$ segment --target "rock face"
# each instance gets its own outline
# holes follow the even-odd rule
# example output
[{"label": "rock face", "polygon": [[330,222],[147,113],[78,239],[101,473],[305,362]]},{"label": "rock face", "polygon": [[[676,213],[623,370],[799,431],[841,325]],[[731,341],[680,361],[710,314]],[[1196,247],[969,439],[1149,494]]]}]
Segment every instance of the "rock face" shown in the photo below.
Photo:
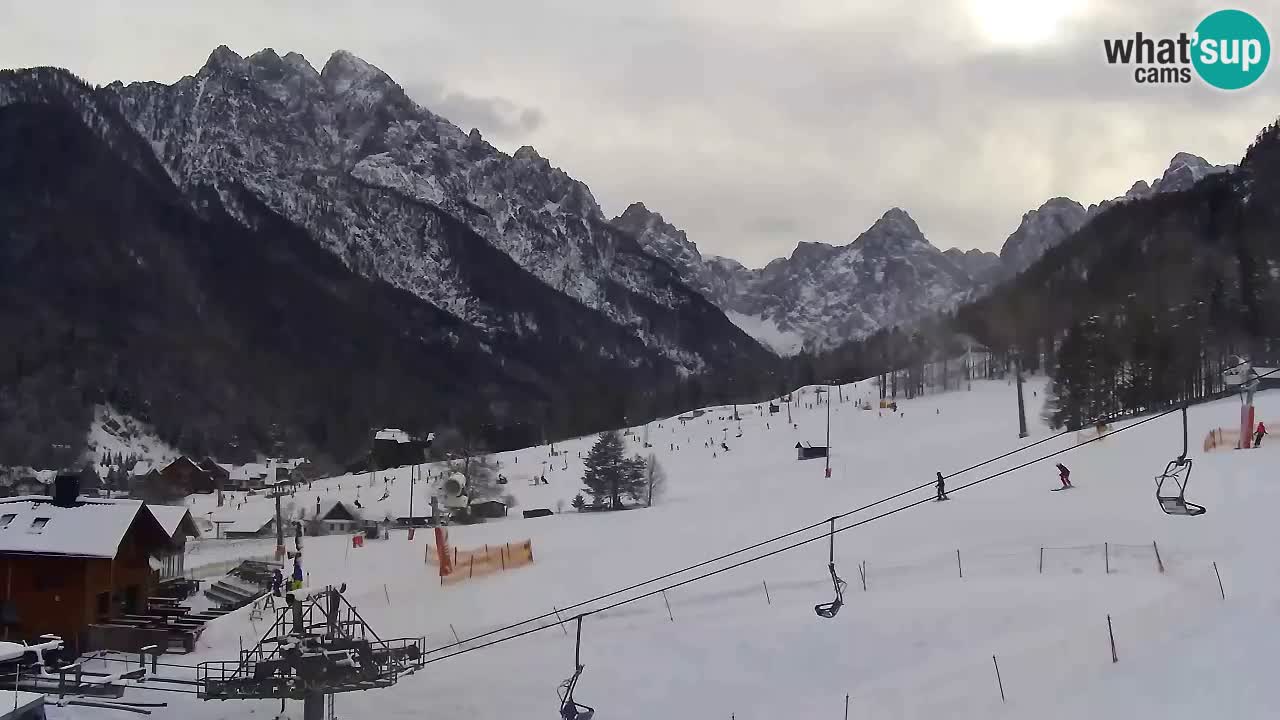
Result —
[{"label": "rock face", "polygon": [[755,271],[727,258],[704,258],[682,232],[637,203],[613,221],[615,225],[635,235],[645,250],[670,263],[687,283],[718,304],[736,323],[781,354],[792,354],[806,347],[829,347],[954,305],[968,296],[1000,261],[993,254],[976,251],[943,253],[927,241],[912,218],[904,210],[893,208],[850,244],[842,247],[802,241],[789,257],[777,259]]},{"label": "rock face", "polygon": [[346,53],[336,53],[319,73],[299,55],[264,51],[246,59],[219,47],[199,73],[169,86],[148,83],[94,88],[62,69],[0,72],[0,294],[0,325],[10,350],[0,355],[0,407],[0,451],[19,463],[33,448],[82,444],[94,404],[108,404],[155,427],[164,440],[185,453],[317,453],[341,462],[359,453],[373,424],[423,432],[443,427],[462,428],[493,448],[521,446],[546,433],[578,434],[620,424],[629,407],[648,402],[690,373],[771,370],[778,360],[684,283],[670,265],[643,252],[633,237],[605,221],[587,188],[526,147],[508,157],[412,103],[384,73]]},{"label": "rock face", "polygon": [[[101,92],[151,145],[176,184],[191,197],[213,192],[235,210],[236,187],[296,224],[356,272],[384,280],[430,302],[491,335],[536,333],[547,324],[510,296],[506,273],[522,271],[620,328],[688,374],[721,367],[744,356],[757,358],[763,350],[724,318],[713,305],[682,283],[671,267],[642,252],[633,239],[606,222],[590,190],[526,146],[508,155],[416,104],[384,72],[344,50],[333,54],[318,73],[301,55],[264,50],[245,59],[220,46],[197,73],[168,86],[155,83],[111,84]],[[481,241],[450,241],[459,229]],[[490,247],[513,263],[494,263]]]},{"label": "rock face", "polygon": [[975,281],[982,282],[989,278],[1001,268],[1002,262],[1000,256],[994,253],[975,249],[964,251],[957,248],[950,248],[943,253],[954,263],[969,274]]},{"label": "rock face", "polygon": [[1112,206],[1162,193],[1186,191],[1204,178],[1214,174],[1233,170],[1234,166],[1215,166],[1198,156],[1180,151],[1172,159],[1161,177],[1150,183],[1140,179],[1122,196],[1085,209],[1076,201],[1063,197],[1053,198],[1036,209],[1025,214],[1020,225],[1006,241],[1000,253],[1003,262],[1002,277],[1010,277],[1027,269],[1050,249],[1074,233],[1094,216]]},{"label": "rock face", "polygon": [[1017,229],[1009,236],[999,254],[1006,275],[1014,275],[1027,269],[1049,249],[1057,245],[1081,227],[1089,217],[1086,209],[1075,201],[1064,197],[1049,199],[1037,209],[1025,213]]}]

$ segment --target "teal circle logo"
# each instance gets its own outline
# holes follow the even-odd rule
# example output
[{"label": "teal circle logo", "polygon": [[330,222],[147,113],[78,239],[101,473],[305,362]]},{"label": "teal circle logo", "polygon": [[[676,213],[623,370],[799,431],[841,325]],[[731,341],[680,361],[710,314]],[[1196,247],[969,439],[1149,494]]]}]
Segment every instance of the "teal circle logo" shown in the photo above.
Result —
[{"label": "teal circle logo", "polygon": [[1205,82],[1214,87],[1225,90],[1237,90],[1251,85],[1263,74],[1269,61],[1270,45],[1266,29],[1255,17],[1244,11],[1229,9],[1215,12],[1204,18],[1196,28],[1196,37],[1192,60],[1196,71]]}]

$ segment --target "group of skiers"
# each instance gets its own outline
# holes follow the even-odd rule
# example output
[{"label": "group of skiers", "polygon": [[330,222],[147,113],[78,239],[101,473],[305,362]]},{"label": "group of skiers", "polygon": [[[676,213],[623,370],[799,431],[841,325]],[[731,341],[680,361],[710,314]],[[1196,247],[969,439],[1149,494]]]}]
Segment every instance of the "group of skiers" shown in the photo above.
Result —
[{"label": "group of skiers", "polygon": [[[289,580],[287,590],[291,591],[302,587],[304,576],[300,560],[300,554],[296,554],[294,558],[293,571],[292,576]],[[284,577],[279,568],[275,568],[272,573],[271,584],[271,590],[274,597],[281,597],[286,588],[286,582]]]}]

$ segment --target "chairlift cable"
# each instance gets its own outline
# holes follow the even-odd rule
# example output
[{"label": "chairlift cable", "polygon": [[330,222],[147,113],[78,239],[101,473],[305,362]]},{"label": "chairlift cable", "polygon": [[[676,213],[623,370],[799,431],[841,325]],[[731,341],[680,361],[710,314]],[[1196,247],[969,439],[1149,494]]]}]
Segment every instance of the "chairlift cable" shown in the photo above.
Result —
[{"label": "chairlift cable", "polygon": [[[670,572],[561,608],[561,612],[569,611],[701,568],[817,528],[829,522],[833,518],[828,518],[788,532]],[[946,479],[957,476],[1058,438],[1075,431],[1065,430],[946,475]],[[839,519],[870,509],[933,485],[935,481],[930,481],[834,516],[834,520]],[[470,642],[518,628],[525,625],[556,616],[554,611],[525,619],[469,638],[462,642]],[[436,653],[456,646],[457,642],[427,650],[424,654]]]},{"label": "chairlift cable", "polygon": [[[623,599],[605,606],[580,613],[576,617],[587,617],[614,609],[618,607],[661,594],[711,577],[809,544],[887,517],[932,501],[930,496],[839,528],[834,528],[828,533],[805,539],[703,574],[628,598]],[[1182,409],[1182,404],[1118,429],[1105,436],[1098,436],[1072,446],[1047,454],[956,487],[948,492],[957,492],[965,490],[988,481],[1044,461],[1079,449],[1087,445],[1165,417]],[[526,636],[553,626],[543,625],[424,661],[424,665],[429,664]],[[919,490],[934,484],[930,482],[876,502],[866,507],[878,505],[911,492]],[[832,521],[830,518],[819,523],[790,533],[777,539],[790,536]],[[1280,367],[1257,377],[1264,377],[1280,371]],[[744,548],[724,556],[725,557],[740,553],[753,548]],[[568,607],[575,608],[594,601],[589,600]],[[854,510],[834,517],[841,518],[858,511]],[[667,576],[680,573],[700,566],[692,566]],[[518,624],[514,627],[541,618],[536,618]],[[994,458],[975,467],[991,462],[999,458]],[[1052,437],[1064,435],[1064,431]],[[707,561],[700,565],[704,565],[715,561]],[[998,457],[1007,457],[1011,452]],[[649,583],[637,584],[638,587]],[[490,634],[502,631],[494,631]]]}]

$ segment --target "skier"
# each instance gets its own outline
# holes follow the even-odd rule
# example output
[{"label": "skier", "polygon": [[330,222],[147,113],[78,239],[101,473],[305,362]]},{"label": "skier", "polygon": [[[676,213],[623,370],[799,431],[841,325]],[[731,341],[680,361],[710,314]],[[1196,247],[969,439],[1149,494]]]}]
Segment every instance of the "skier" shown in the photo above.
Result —
[{"label": "skier", "polygon": [[271,589],[274,597],[281,597],[284,580],[283,576],[279,568],[274,568],[272,572],[271,583]]},{"label": "skier", "polygon": [[1070,470],[1064,465],[1059,462],[1056,466],[1059,471],[1063,489],[1073,487],[1070,481]]},{"label": "skier", "polygon": [[304,576],[300,560],[300,555],[294,557],[294,561],[292,581],[292,589],[296,590],[302,587]]},{"label": "skier", "polygon": [[1260,446],[1263,438],[1267,433],[1266,427],[1263,422],[1259,421],[1255,433],[1253,444],[1255,448]]},{"label": "skier", "polygon": [[945,479],[941,472],[937,472],[936,488],[937,492],[936,500],[939,501],[948,500],[949,498],[946,493],[945,488]]}]

